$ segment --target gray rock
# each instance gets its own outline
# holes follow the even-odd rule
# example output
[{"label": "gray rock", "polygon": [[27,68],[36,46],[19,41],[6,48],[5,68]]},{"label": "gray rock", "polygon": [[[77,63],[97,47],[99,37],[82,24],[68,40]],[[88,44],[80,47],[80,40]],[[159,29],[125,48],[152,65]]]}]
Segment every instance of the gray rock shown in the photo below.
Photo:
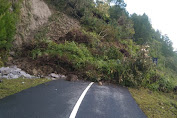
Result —
[{"label": "gray rock", "polygon": [[2,75],[8,75],[10,72],[8,70],[4,70],[0,73],[2,73]]},{"label": "gray rock", "polygon": [[20,77],[21,76],[19,76],[15,74],[10,73],[9,75],[8,75],[10,79],[16,79]]},{"label": "gray rock", "polygon": [[17,66],[14,66],[10,67],[4,67],[0,68],[0,73],[1,71],[0,76],[0,80],[1,78],[12,79],[16,79],[22,77],[23,78],[27,78],[32,79],[30,78],[34,78],[36,77],[29,75],[31,74],[28,74],[20,69],[20,68],[15,67]]},{"label": "gray rock", "polygon": [[53,80],[60,79],[65,79],[67,77],[65,75],[55,74],[56,73],[51,73],[49,76],[45,76],[45,78]]},{"label": "gray rock", "polygon": [[28,74],[27,74],[23,76],[27,78],[32,78],[32,76]]},{"label": "gray rock", "polygon": [[9,79],[9,76],[5,75],[3,75],[1,79]]},{"label": "gray rock", "polygon": [[60,76],[57,74],[53,73],[52,72],[49,76],[53,78],[58,78],[59,80]]},{"label": "gray rock", "polygon": [[25,77],[26,73],[24,71],[20,71],[19,75],[23,77]]},{"label": "gray rock", "polygon": [[[33,76],[27,73],[19,68],[16,67],[18,66],[13,66],[9,67],[4,67],[0,68],[0,79],[4,78],[9,79],[25,78],[31,79],[32,78],[39,78],[42,76],[40,75],[39,77]],[[45,78],[47,78],[52,80],[61,79],[65,79],[66,77],[65,75],[55,74],[56,73],[51,73],[50,75]],[[36,74],[37,74],[37,70],[35,69],[33,69],[33,73]]]},{"label": "gray rock", "polygon": [[65,75],[61,75],[61,77],[59,78],[66,79],[66,76]]}]

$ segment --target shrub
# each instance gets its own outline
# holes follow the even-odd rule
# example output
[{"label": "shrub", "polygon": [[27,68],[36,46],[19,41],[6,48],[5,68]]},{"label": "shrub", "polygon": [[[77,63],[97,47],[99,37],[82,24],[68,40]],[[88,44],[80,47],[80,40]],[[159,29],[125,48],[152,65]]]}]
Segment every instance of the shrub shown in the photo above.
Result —
[{"label": "shrub", "polygon": [[163,75],[163,72],[162,75],[159,71],[155,70],[157,71],[154,70],[152,70],[148,72],[146,80],[145,80],[143,85],[145,86],[143,87],[146,87],[152,90],[157,91],[168,92],[173,90],[174,86],[174,84],[172,82],[167,76]]},{"label": "shrub", "polygon": [[14,2],[13,6],[11,5],[9,1],[5,0],[0,0],[0,28],[0,49],[9,50],[11,48],[14,34],[15,34],[16,28],[16,23],[18,18],[19,8],[18,4],[15,4]]},{"label": "shrub", "polygon": [[119,27],[115,27],[111,24],[105,22],[104,20],[96,18],[97,17],[85,16],[81,18],[81,23],[90,30],[97,33],[97,34],[103,38],[108,39],[109,41],[117,39],[121,38],[120,37],[120,33],[121,35],[120,29]]},{"label": "shrub", "polygon": [[63,44],[57,44],[53,42],[49,42],[48,45],[47,49],[45,48],[39,48],[39,47],[36,49],[32,50],[32,54],[33,58],[36,58],[37,56],[41,56],[45,54],[52,56],[56,56],[65,57],[71,61],[74,65],[76,68],[80,68],[85,66],[87,62],[92,61],[93,59],[92,55],[91,54],[85,45],[81,44],[77,44],[74,42],[66,42]]},{"label": "shrub", "polygon": [[0,62],[0,66],[1,66],[4,64],[2,63],[7,61],[8,53],[12,46],[12,42],[15,34],[16,32],[16,24],[18,20],[19,16],[18,18],[20,11],[20,7],[19,5],[22,0],[15,2],[11,2],[8,0],[0,0],[0,56],[1,58]]},{"label": "shrub", "polygon": [[123,55],[119,50],[119,49],[113,46],[110,47],[110,49],[109,47],[105,53],[106,56],[108,56],[108,59],[113,59],[117,60],[118,59],[122,60],[123,59]]}]

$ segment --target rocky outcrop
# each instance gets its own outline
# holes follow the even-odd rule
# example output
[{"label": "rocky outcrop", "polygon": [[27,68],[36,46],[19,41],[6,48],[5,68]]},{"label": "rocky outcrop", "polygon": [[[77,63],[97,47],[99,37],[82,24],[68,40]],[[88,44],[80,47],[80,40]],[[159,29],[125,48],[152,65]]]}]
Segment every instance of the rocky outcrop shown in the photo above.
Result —
[{"label": "rocky outcrop", "polygon": [[31,16],[32,14],[30,26],[29,28],[32,30],[35,30],[36,29],[45,23],[47,23],[48,19],[51,15],[51,12],[47,5],[43,0],[30,0],[31,2]]},{"label": "rocky outcrop", "polygon": [[42,0],[24,0],[22,4],[22,6],[20,16],[20,21],[17,27],[17,33],[15,37],[14,45],[16,45],[13,47],[21,47],[24,42],[27,42],[32,40],[33,38],[33,32],[39,28],[41,26],[48,22],[48,19],[52,14],[49,8],[46,3]]}]

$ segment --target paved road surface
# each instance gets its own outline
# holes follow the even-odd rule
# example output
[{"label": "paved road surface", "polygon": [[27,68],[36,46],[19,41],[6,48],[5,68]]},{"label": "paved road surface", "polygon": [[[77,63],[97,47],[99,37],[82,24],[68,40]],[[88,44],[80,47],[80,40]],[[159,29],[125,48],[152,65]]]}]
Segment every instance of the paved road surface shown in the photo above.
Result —
[{"label": "paved road surface", "polygon": [[[110,85],[100,86],[95,83],[88,89],[89,82],[77,81],[79,82],[70,82],[63,80],[56,80],[58,81],[53,81],[23,91],[14,95],[5,98],[0,101],[0,118],[69,118],[71,114],[74,110],[72,109],[76,107],[77,100],[82,97],[81,103],[76,111],[76,118],[147,118],[138,106],[132,97],[127,88],[119,87],[114,85]],[[84,98],[83,95],[83,91],[87,92],[86,93]],[[88,91],[84,91],[87,87]]]}]

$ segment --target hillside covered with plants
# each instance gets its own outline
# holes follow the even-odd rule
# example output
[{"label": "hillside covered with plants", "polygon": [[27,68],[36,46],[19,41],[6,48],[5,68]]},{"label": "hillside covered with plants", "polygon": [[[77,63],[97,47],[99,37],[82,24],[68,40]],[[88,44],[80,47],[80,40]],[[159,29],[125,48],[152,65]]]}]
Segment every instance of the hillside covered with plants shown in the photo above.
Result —
[{"label": "hillside covered with plants", "polygon": [[[53,13],[48,22],[37,30],[38,31],[33,32],[34,36],[32,42],[24,43],[20,49],[12,45],[14,40],[16,40],[14,36],[18,31],[17,27],[19,22],[21,1],[14,2],[5,0],[0,0],[0,12],[0,67],[8,63],[8,57],[11,56],[11,52],[15,50],[15,55],[13,58],[13,64],[17,64],[17,60],[23,59],[33,63],[31,70],[36,67],[46,67],[47,69],[52,68],[51,71],[64,74],[73,73],[79,76],[79,78],[94,81],[101,81],[115,83],[126,86],[137,87],[145,87],[154,90],[158,90],[164,92],[172,91],[177,85],[177,55],[173,50],[172,43],[167,35],[162,35],[158,30],[154,30],[150,22],[149,17],[145,14],[141,15],[133,14],[129,14],[126,9],[126,5],[123,0],[95,0],[46,0],[45,2],[49,5],[53,12]],[[158,64],[153,63],[153,58],[158,58]],[[72,27],[70,30],[65,31],[62,27],[66,27],[65,29]],[[68,21],[70,24],[64,23]],[[46,71],[41,69],[44,73]]]}]

